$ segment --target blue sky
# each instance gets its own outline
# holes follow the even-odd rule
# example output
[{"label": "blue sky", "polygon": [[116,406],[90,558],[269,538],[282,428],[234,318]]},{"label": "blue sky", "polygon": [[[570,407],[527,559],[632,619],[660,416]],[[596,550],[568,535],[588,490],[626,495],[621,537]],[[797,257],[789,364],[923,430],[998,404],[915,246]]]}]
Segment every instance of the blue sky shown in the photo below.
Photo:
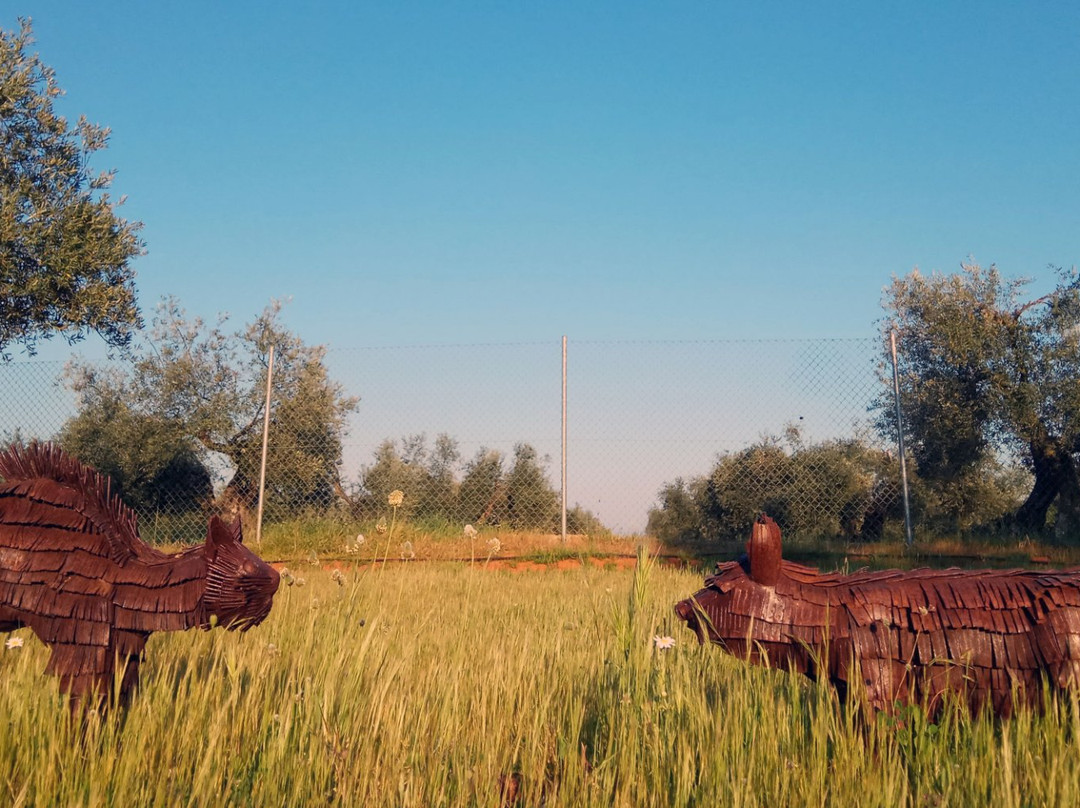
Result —
[{"label": "blue sky", "polygon": [[82,3],[11,0],[0,13],[0,26],[13,29],[20,14],[33,17],[38,50],[67,91],[62,110],[113,127],[112,140],[96,167],[118,169],[114,195],[126,194],[125,216],[143,221],[148,253],[135,262],[144,309],[168,292],[203,317],[223,310],[248,320],[271,298],[292,298],[286,321],[309,342],[348,346],[548,340],[697,339],[871,336],[888,279],[915,267],[952,271],[967,257],[1051,284],[1047,266],[1080,264],[1080,6],[1062,3],[362,3]]}]

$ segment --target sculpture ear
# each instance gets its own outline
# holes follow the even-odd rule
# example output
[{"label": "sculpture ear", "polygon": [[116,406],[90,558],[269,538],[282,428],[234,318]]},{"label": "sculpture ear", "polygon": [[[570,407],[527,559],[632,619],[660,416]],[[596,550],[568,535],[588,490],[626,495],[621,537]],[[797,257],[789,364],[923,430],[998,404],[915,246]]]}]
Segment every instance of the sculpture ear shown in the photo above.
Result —
[{"label": "sculpture ear", "polygon": [[751,579],[764,586],[774,586],[779,579],[781,564],[781,532],[776,522],[763,513],[753,525],[751,538],[747,545],[747,551],[749,558]]},{"label": "sculpture ear", "polygon": [[239,516],[232,527],[227,526],[218,516],[212,516],[209,522],[206,544],[206,556],[212,560],[216,557],[220,548],[227,543],[239,541]]}]

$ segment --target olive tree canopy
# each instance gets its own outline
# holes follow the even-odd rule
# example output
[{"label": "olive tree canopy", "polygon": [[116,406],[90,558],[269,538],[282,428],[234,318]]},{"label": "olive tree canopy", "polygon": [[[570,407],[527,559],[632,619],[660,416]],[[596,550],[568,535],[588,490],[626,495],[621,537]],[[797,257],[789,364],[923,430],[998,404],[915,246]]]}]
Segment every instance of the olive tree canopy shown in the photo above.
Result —
[{"label": "olive tree canopy", "polygon": [[[1056,533],[1080,540],[1080,368],[1080,278],[1075,271],[1059,271],[1059,282],[1050,293],[1032,298],[1023,294],[1029,281],[1004,279],[996,268],[967,263],[959,273],[923,275],[916,271],[895,280],[885,291],[885,330],[896,329],[900,348],[901,399],[905,430],[921,479],[954,486],[978,470],[987,459],[1010,454],[1022,462],[1033,475],[1032,488],[1011,519],[1019,530],[1043,530],[1052,507],[1056,507]],[[883,427],[891,430],[891,391],[880,400]]]},{"label": "olive tree canopy", "polygon": [[20,345],[33,355],[38,341],[59,334],[74,342],[95,331],[111,346],[125,348],[141,324],[130,260],[143,250],[137,234],[140,226],[118,216],[108,192],[113,172],[93,173],[88,162],[92,154],[106,147],[109,131],[81,117],[73,126],[53,109],[53,100],[63,94],[51,69],[29,50],[33,42],[29,20],[22,20],[19,32],[0,31],[0,355],[7,360],[13,345]]},{"label": "olive tree canopy", "polygon": [[[330,378],[324,362],[325,348],[307,345],[281,323],[281,305],[274,301],[255,320],[236,332],[227,332],[225,315],[213,326],[187,314],[175,299],[167,298],[157,307],[149,340],[132,351],[131,364],[119,370],[92,363],[71,363],[67,371],[69,385],[80,395],[80,413],[62,431],[65,448],[85,462],[115,468],[121,477],[148,477],[150,470],[163,472],[152,478],[173,484],[182,471],[190,481],[190,457],[197,457],[205,465],[216,457],[228,479],[223,495],[241,509],[257,504],[269,349],[275,347],[270,416],[271,437],[266,480],[266,504],[280,514],[325,508],[341,495],[340,464],[347,418],[359,402]],[[127,434],[153,436],[157,446],[134,453],[101,455],[108,442],[97,438],[115,434],[119,424],[130,424]],[[141,457],[139,467],[122,467],[121,459]]]}]

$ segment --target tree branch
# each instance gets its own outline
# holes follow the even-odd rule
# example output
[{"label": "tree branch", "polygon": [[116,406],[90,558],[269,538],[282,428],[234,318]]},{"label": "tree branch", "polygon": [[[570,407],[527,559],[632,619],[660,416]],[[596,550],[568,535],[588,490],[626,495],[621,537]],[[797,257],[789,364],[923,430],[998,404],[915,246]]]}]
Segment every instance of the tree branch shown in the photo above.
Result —
[{"label": "tree branch", "polygon": [[1053,301],[1058,296],[1056,291],[1036,299],[1023,304],[1012,312],[1012,317],[1018,320],[1026,311],[1039,305]]}]

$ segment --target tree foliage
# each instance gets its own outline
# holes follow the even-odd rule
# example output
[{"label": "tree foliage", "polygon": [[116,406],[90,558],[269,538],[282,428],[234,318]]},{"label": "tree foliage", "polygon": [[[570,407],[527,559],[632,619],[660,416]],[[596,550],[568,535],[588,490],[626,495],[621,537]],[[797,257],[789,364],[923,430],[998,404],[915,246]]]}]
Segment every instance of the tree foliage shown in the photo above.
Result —
[{"label": "tree foliage", "polygon": [[507,514],[509,525],[517,530],[549,525],[553,526],[559,512],[559,496],[548,483],[544,468],[548,458],[541,459],[534,448],[526,443],[517,443],[514,448],[514,459],[505,481]]},{"label": "tree foliage", "polygon": [[834,440],[805,445],[797,429],[788,428],[785,441],[771,435],[742,450],[720,456],[709,475],[689,480],[679,479],[663,487],[659,493],[659,506],[649,512],[648,531],[669,544],[685,544],[745,537],[759,513],[766,512],[791,536],[879,539],[882,515],[893,515],[898,501],[898,466],[891,456],[858,440]]},{"label": "tree foliage", "polygon": [[368,517],[384,510],[390,491],[399,490],[404,494],[402,511],[409,516],[446,516],[456,521],[459,515],[451,504],[456,502],[457,484],[454,478],[454,468],[461,456],[455,440],[444,434],[437,435],[434,449],[429,449],[426,436],[422,433],[403,438],[400,443],[387,439],[377,448],[373,463],[362,471],[361,488],[350,496],[357,513]]},{"label": "tree foliage", "polygon": [[54,110],[54,100],[63,94],[53,71],[29,50],[33,42],[29,20],[22,20],[19,32],[0,31],[0,355],[8,359],[10,346],[19,344],[32,354],[38,341],[60,333],[73,342],[95,331],[111,346],[126,347],[141,324],[130,260],[142,251],[137,225],[118,216],[115,204],[106,191],[114,175],[110,172],[94,174],[89,166],[90,156],[106,147],[109,131],[81,117],[73,126]]},{"label": "tree foliage", "polygon": [[[516,443],[511,463],[501,452],[481,447],[471,459],[462,463],[457,441],[445,434],[438,435],[433,448],[429,449],[426,436],[420,433],[397,441],[385,440],[375,451],[373,462],[362,470],[359,489],[349,496],[358,516],[371,517],[384,511],[389,491],[400,490],[405,494],[402,509],[406,515],[460,524],[501,525],[512,529],[551,532],[559,530],[559,496],[549,483],[545,469],[546,460],[528,443]],[[568,530],[575,532],[600,532],[605,530],[595,516],[578,507],[568,510]]]},{"label": "tree foliage", "polygon": [[[830,538],[871,542],[885,537],[888,523],[893,537],[899,537],[902,523],[899,464],[892,452],[882,451],[861,438],[804,443],[797,430],[788,428],[785,439],[769,436],[742,450],[720,456],[709,475],[667,483],[659,492],[659,504],[649,512],[648,532],[670,545],[698,545],[719,540],[741,540],[749,534],[754,519],[763,511],[774,517],[788,536],[801,539]],[[918,527],[938,534],[973,530],[998,521],[1017,506],[1025,476],[991,458],[984,458],[970,474],[948,486],[937,486],[910,474],[912,511]]]},{"label": "tree foliage", "polygon": [[506,504],[506,488],[503,453],[482,447],[466,465],[459,493],[459,505],[458,510],[462,518],[470,522],[498,524],[508,521],[509,516]]},{"label": "tree foliage", "polygon": [[209,473],[199,458],[199,447],[191,437],[184,435],[179,423],[134,410],[122,395],[123,381],[115,374],[109,374],[117,383],[103,383],[85,391],[79,413],[65,424],[58,438],[65,450],[109,476],[116,492],[131,506],[141,513],[197,511],[212,497],[212,481]]},{"label": "tree foliage", "polygon": [[[341,490],[339,470],[346,419],[356,405],[328,375],[321,346],[308,346],[281,324],[281,305],[275,302],[241,331],[226,332],[224,316],[212,327],[186,313],[173,298],[159,304],[148,344],[135,351],[125,373],[92,364],[72,364],[68,370],[69,383],[80,394],[80,413],[64,428],[63,439],[69,441],[74,454],[87,463],[116,467],[123,478],[136,476],[137,468],[112,459],[108,448],[120,427],[110,422],[117,413],[162,437],[159,452],[174,463],[192,453],[207,470],[223,471],[228,480],[223,496],[245,509],[257,504],[269,348],[275,347],[265,501],[270,511],[291,512],[310,507],[325,508]],[[85,435],[104,436],[90,441]]]},{"label": "tree foliage", "polygon": [[[1076,535],[1080,527],[1080,477],[1076,466],[1080,445],[1080,341],[1080,281],[1075,271],[1059,273],[1058,285],[1047,295],[1025,300],[1026,280],[1006,280],[993,265],[987,269],[968,262],[959,273],[923,275],[916,271],[895,280],[885,293],[885,329],[897,331],[900,354],[902,411],[907,439],[920,477],[946,498],[945,488],[961,483],[972,489],[972,475],[983,473],[986,465],[1012,456],[1029,468],[1034,479],[1027,495],[1010,517],[1019,530],[1043,530],[1052,507],[1056,508],[1056,530],[1062,535]],[[894,435],[891,390],[879,400],[882,430]]]}]

